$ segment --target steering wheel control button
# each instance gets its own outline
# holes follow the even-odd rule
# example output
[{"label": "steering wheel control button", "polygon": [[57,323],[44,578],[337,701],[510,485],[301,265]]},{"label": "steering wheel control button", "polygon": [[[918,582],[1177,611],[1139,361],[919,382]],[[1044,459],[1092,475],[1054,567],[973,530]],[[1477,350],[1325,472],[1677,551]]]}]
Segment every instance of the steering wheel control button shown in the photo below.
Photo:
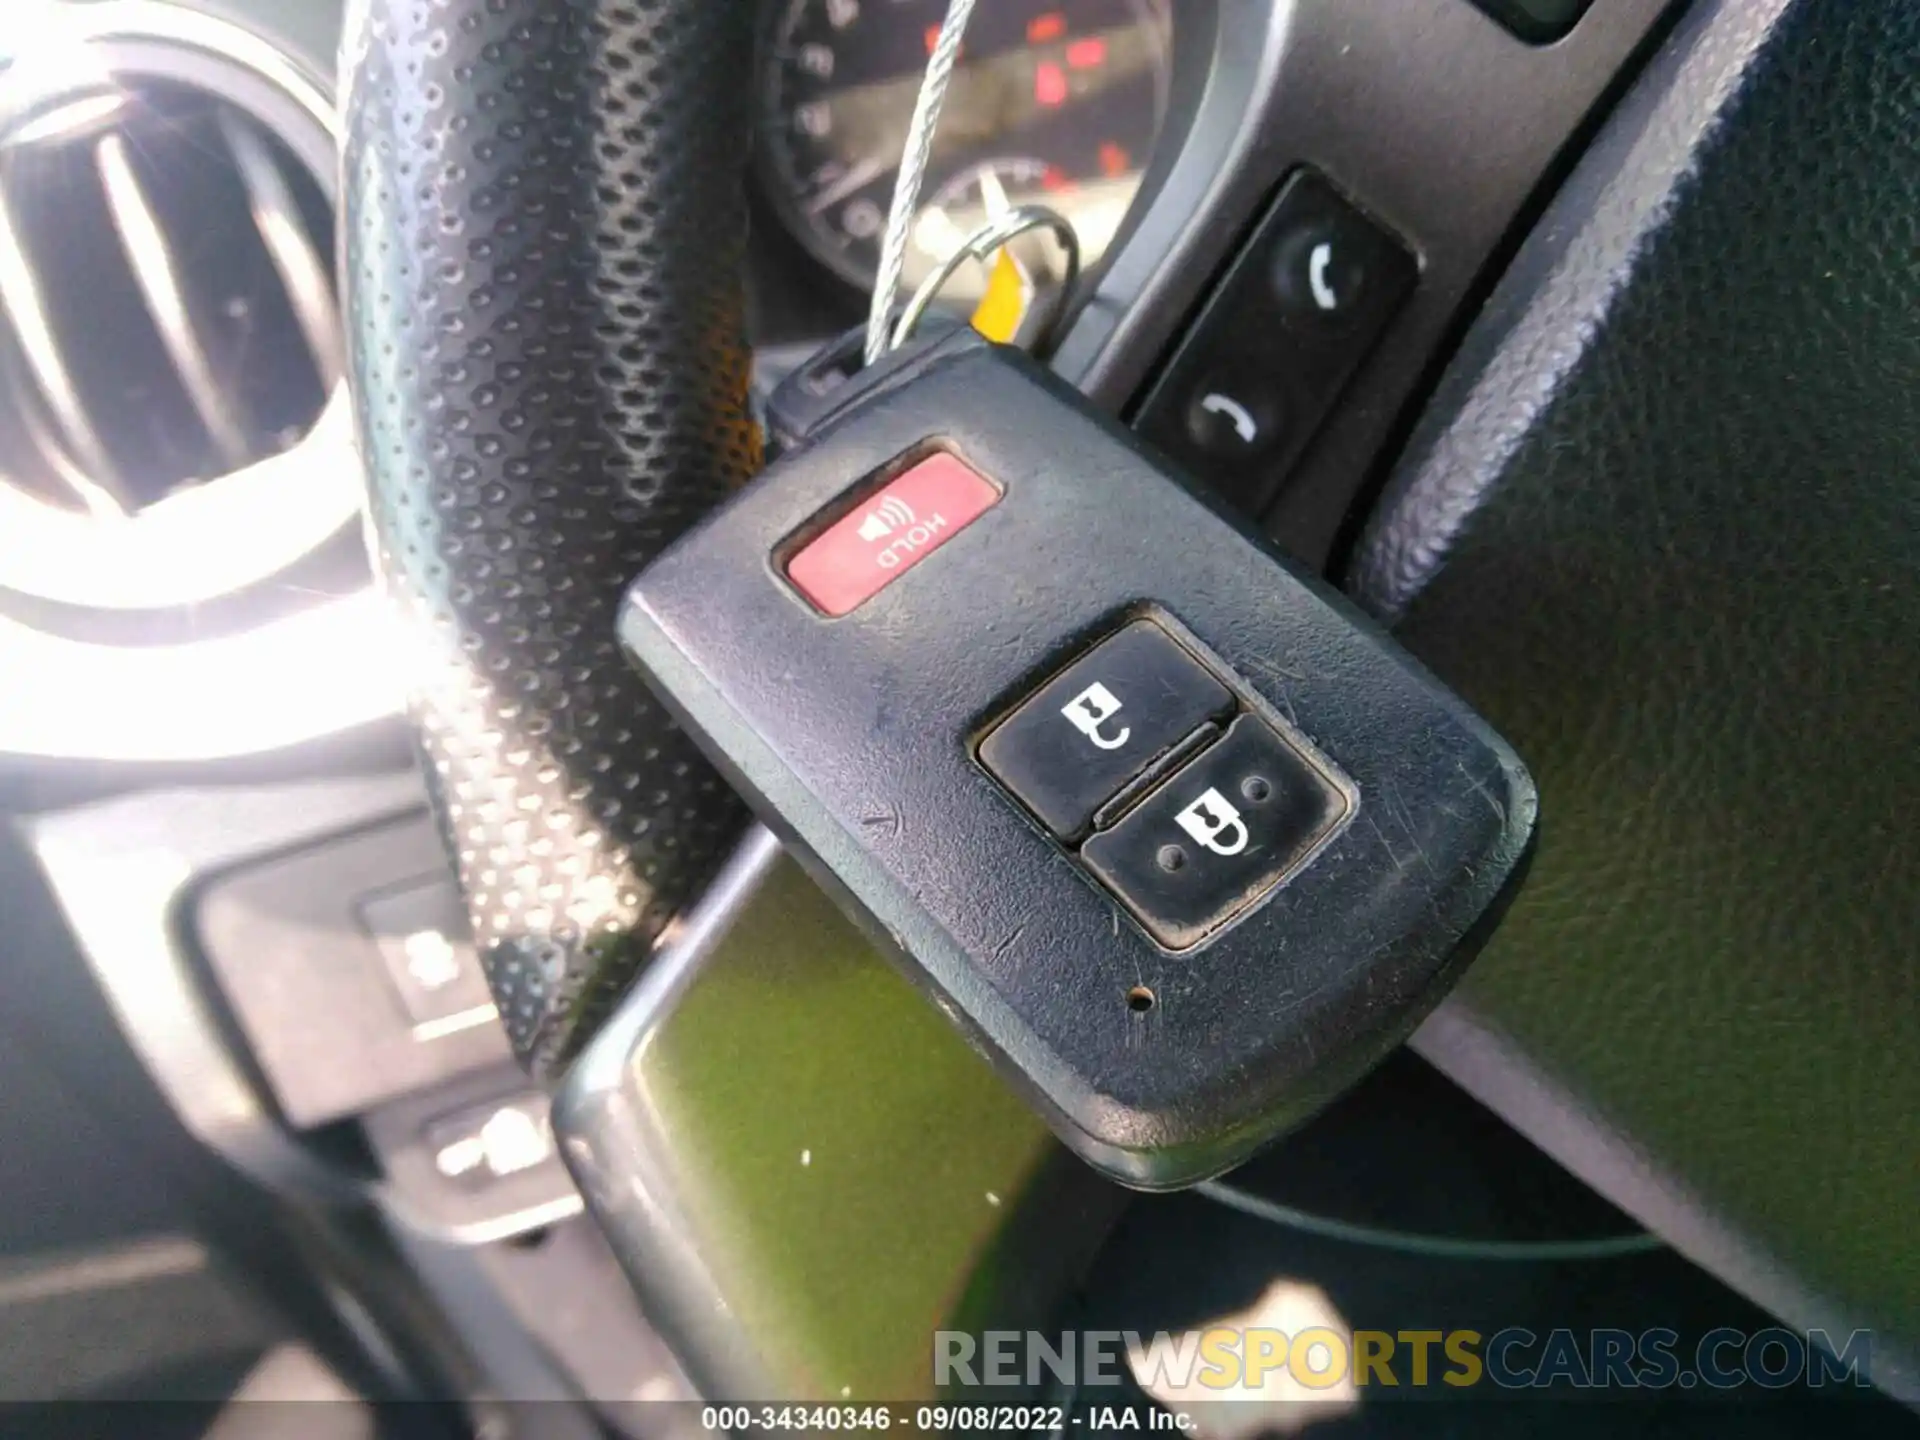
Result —
[{"label": "steering wheel control button", "polygon": [[1368,319],[1382,324],[1417,277],[1417,266],[1402,244],[1316,175],[1300,174],[1287,186],[1248,258],[1267,257],[1268,292],[1278,301],[1286,320],[1340,330]]},{"label": "steering wheel control button", "polygon": [[1280,407],[1275,398],[1259,387],[1214,376],[1197,387],[1187,410],[1187,433],[1194,446],[1203,453],[1232,463],[1248,459],[1273,447],[1282,423]]},{"label": "steering wheel control button", "polygon": [[1275,890],[1351,812],[1351,801],[1332,776],[1256,716],[1243,714],[1220,741],[1176,772],[1111,828],[1092,836],[1081,849],[1083,861],[1126,905],[1161,946],[1174,951],[1189,949]]},{"label": "steering wheel control button", "polygon": [[[1315,173],[1302,171],[1290,177],[1248,243],[1192,322],[1172,361],[1141,407],[1135,422],[1139,432],[1249,513],[1265,508],[1417,281],[1418,264],[1406,246]],[[1233,444],[1229,401],[1239,406],[1259,443]],[[1257,402],[1245,382],[1222,384],[1221,375],[1259,377]],[[1218,397],[1219,424],[1199,411],[1210,395]]]},{"label": "steering wheel control button", "polygon": [[1344,324],[1358,312],[1370,277],[1371,235],[1341,224],[1320,222],[1304,225],[1276,242],[1273,278],[1276,293],[1294,315],[1331,325]]},{"label": "steering wheel control button", "polygon": [[987,736],[980,748],[980,762],[1056,836],[1068,840],[1085,831],[1096,811],[1153,763],[1211,718],[1234,707],[1231,693],[1157,623],[1138,619],[1057,674]]},{"label": "steering wheel control button", "polygon": [[939,451],[902,472],[804,546],[787,564],[787,576],[796,588],[825,615],[836,618],[848,614],[925,559],[1000,500],[1001,491],[954,455]]},{"label": "steering wheel control button", "polygon": [[[626,593],[618,632],[628,654],[785,846],[1080,1156],[1121,1183],[1166,1190],[1215,1176],[1312,1114],[1400,1043],[1463,969],[1522,870],[1537,803],[1525,768],[1484,722],[1339,596],[1292,567],[1029,357],[962,328],[899,350],[851,378],[775,462],[645,570]],[[1001,493],[991,516],[958,545],[844,623],[823,623],[770,561],[829,523],[862,525],[887,491],[845,507],[933,438],[969,460]]]}]

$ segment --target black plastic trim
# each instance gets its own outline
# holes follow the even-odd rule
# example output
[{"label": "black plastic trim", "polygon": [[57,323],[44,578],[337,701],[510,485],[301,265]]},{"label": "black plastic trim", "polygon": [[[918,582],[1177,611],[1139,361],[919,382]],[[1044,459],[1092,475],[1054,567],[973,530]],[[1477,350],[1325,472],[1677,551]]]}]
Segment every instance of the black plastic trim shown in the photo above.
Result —
[{"label": "black plastic trim", "polygon": [[1327,559],[1349,508],[1410,403],[1418,399],[1433,360],[1538,187],[1675,0],[1618,0],[1594,7],[1558,44],[1532,47],[1462,0],[1220,0],[1211,73],[1190,123],[1167,147],[1164,176],[1145,190],[1129,235],[1109,260],[1056,355],[1053,367],[1105,408],[1117,411],[1138,394],[1245,237],[1282,175],[1303,164],[1319,169],[1422,256],[1422,280],[1265,516],[1266,530],[1294,555],[1317,568]]}]

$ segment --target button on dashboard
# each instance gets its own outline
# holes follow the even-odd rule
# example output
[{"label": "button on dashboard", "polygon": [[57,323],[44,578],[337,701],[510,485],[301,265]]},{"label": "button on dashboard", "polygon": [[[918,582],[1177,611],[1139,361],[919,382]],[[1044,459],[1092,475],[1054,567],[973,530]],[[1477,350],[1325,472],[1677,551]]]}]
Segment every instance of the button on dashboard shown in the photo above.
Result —
[{"label": "button on dashboard", "polygon": [[360,918],[377,948],[399,1001],[414,1026],[444,1032],[458,1027],[450,1023],[468,1016],[474,1024],[488,1020],[493,1002],[470,935],[459,891],[449,875],[364,898],[359,905]]},{"label": "button on dashboard", "polygon": [[1095,812],[1157,759],[1211,718],[1234,707],[1231,693],[1160,626],[1147,619],[1133,622],[1059,673],[990,733],[980,748],[981,763],[1058,837],[1069,840],[1085,830]]}]

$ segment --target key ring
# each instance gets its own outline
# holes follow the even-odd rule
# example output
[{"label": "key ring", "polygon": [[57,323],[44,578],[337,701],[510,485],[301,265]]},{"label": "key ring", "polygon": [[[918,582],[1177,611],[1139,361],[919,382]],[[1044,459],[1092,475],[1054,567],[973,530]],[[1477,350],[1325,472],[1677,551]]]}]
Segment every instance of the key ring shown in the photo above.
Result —
[{"label": "key ring", "polygon": [[1069,221],[1052,209],[1037,205],[1020,205],[990,219],[970,235],[915,291],[896,324],[888,348],[895,351],[909,339],[934,300],[963,264],[970,260],[984,262],[1002,248],[1024,234],[1043,229],[1051,231],[1066,254],[1066,272],[1052,302],[1053,312],[1032,341],[1035,351],[1043,351],[1064,310],[1066,301],[1080,276],[1080,250],[1077,235]]}]

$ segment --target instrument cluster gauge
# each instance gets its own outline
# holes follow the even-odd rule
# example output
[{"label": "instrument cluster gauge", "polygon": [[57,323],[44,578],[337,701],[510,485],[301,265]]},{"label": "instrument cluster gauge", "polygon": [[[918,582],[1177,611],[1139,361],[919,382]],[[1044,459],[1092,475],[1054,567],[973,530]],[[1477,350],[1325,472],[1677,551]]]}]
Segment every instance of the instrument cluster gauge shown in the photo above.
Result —
[{"label": "instrument cluster gauge", "polygon": [[[1086,264],[1097,262],[1127,215],[1165,118],[1171,69],[1171,0],[982,0],[970,24],[939,126],[908,253],[905,280],[909,289],[949,257],[968,235],[1007,204],[1044,203],[1074,224]],[[766,44],[759,118],[759,153],[777,211],[811,253],[856,286],[871,288],[902,148],[930,50],[946,12],[948,0],[780,0]],[[986,277],[969,265],[950,289],[959,299],[977,295]]]}]

